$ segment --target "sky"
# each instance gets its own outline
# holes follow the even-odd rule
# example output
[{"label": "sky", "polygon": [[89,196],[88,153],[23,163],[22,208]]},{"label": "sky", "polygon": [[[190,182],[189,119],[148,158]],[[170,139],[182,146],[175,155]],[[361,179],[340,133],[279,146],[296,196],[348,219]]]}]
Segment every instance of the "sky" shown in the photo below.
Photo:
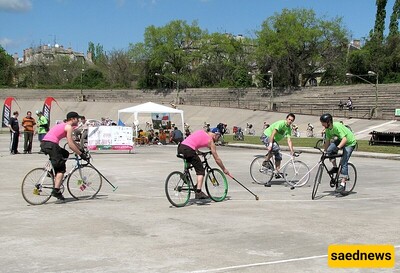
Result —
[{"label": "sky", "polygon": [[[72,47],[74,51],[86,53],[89,42],[102,45],[105,51],[120,50],[127,50],[129,45],[144,41],[144,33],[147,27],[151,26],[162,27],[174,20],[183,20],[190,25],[196,20],[200,28],[209,32],[230,33],[236,35],[240,34],[248,37],[255,38],[254,32],[260,30],[263,22],[269,17],[281,12],[283,8],[291,9],[300,8],[313,9],[318,17],[329,21],[340,16],[343,20],[343,24],[351,33],[350,39],[362,39],[368,36],[370,31],[374,26],[376,11],[376,0],[203,0],[0,0],[0,44],[10,55],[17,53],[21,58],[24,49],[46,44],[54,45],[56,43],[65,47]],[[387,14],[386,33],[395,0],[389,0],[386,8]]]}]

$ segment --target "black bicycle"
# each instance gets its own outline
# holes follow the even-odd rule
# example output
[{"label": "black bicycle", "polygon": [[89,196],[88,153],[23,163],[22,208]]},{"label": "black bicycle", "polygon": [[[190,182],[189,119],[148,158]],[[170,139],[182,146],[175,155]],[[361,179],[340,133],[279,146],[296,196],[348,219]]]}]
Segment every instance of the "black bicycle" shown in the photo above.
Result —
[{"label": "black bicycle", "polygon": [[[329,173],[328,167],[325,165],[325,159],[342,158],[343,154],[331,155],[327,155],[322,149],[318,147],[313,147],[321,152],[321,157],[318,163],[313,167],[309,170],[311,171],[318,166],[318,169],[316,174],[313,188],[312,193],[312,200],[316,199],[316,195],[319,187],[323,178],[328,176],[323,176],[324,171],[328,174],[330,187],[336,189],[340,184],[340,174],[342,167],[342,161],[341,159],[338,167],[338,171],[335,173]],[[345,190],[339,194],[343,195],[347,195],[353,191],[357,181],[357,172],[356,168],[353,164],[349,162],[348,165],[348,174],[349,178],[346,182]]]},{"label": "black bicycle", "polygon": [[[177,157],[183,159],[184,163],[184,168],[183,172],[179,171],[175,171],[169,174],[165,182],[165,191],[167,198],[172,205],[176,207],[182,207],[186,205],[190,199],[191,192],[195,192],[196,187],[189,171],[195,167],[186,161],[182,154],[178,154]],[[199,155],[203,157],[202,163],[206,170],[205,183],[206,192],[211,199],[216,202],[222,201],[226,198],[228,190],[228,183],[225,174],[219,169],[215,168],[211,168],[207,160],[211,156],[211,151],[206,152],[199,152]]]}]

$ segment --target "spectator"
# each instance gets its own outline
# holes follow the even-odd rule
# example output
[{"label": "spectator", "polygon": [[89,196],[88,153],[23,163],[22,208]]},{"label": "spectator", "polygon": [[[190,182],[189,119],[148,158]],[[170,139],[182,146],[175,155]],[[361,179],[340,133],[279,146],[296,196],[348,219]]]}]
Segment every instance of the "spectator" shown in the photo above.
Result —
[{"label": "spectator", "polygon": [[[37,124],[38,138],[39,142],[42,142],[43,139],[46,134],[49,130],[49,126],[47,118],[45,117],[41,111],[37,110],[36,113],[38,117]],[[40,152],[38,153],[43,153],[41,152]]]},{"label": "spectator", "polygon": [[167,144],[166,142],[167,136],[164,130],[162,129],[160,129],[159,132],[159,140],[161,144],[165,145]]},{"label": "spectator", "polygon": [[343,109],[345,105],[346,104],[342,102],[342,100],[340,100],[338,106],[340,110],[344,110]]},{"label": "spectator", "polygon": [[28,110],[27,115],[27,116],[23,118],[22,123],[23,128],[24,126],[24,154],[28,153],[31,154],[32,152],[32,146],[34,131],[34,126],[36,125],[36,121],[35,120],[32,116],[32,112]]},{"label": "spectator", "polygon": [[183,135],[182,131],[181,131],[176,127],[174,127],[174,129],[171,133],[170,139],[170,143],[173,143],[178,144],[183,141]]},{"label": "spectator", "polygon": [[19,133],[19,124],[18,120],[19,112],[17,111],[15,111],[10,119],[8,126],[10,130],[11,143],[10,144],[10,151],[12,155],[19,154],[18,149]]},{"label": "spectator", "polygon": [[352,101],[350,97],[349,97],[347,101],[346,106],[350,112],[351,111],[352,111],[354,107]]}]

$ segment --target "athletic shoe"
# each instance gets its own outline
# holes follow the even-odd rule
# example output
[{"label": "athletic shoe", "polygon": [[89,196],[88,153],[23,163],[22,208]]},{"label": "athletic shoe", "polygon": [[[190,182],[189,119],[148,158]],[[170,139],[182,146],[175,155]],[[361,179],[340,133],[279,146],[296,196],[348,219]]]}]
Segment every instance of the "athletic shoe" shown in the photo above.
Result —
[{"label": "athletic shoe", "polygon": [[276,179],[280,179],[285,177],[284,176],[283,173],[276,173],[275,176]]},{"label": "athletic shoe", "polygon": [[336,188],[335,192],[339,193],[343,193],[345,190],[345,186],[341,185],[340,185]]},{"label": "athletic shoe", "polygon": [[56,191],[54,188],[51,194],[52,196],[57,198],[59,200],[64,201],[65,199],[60,190]]},{"label": "athletic shoe", "polygon": [[331,175],[334,174],[336,174],[338,172],[339,168],[337,167],[333,167],[332,169],[327,172]]},{"label": "athletic shoe", "polygon": [[195,199],[208,199],[209,197],[209,196],[201,191],[202,192],[196,192],[195,195]]},{"label": "athletic shoe", "polygon": [[262,164],[263,167],[269,167],[269,165],[270,165],[268,160],[264,160]]}]

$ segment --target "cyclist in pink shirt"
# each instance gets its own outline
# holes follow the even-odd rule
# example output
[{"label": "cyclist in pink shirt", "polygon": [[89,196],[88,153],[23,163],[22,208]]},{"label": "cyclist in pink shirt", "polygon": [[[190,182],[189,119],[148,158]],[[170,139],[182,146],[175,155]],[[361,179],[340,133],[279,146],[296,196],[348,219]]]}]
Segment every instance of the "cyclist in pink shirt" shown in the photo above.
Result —
[{"label": "cyclist in pink shirt", "polygon": [[80,117],[78,113],[74,112],[69,112],[66,118],[66,122],[58,124],[51,128],[49,132],[44,136],[43,140],[40,145],[42,151],[47,155],[49,155],[51,162],[55,172],[55,185],[51,195],[62,201],[65,199],[60,191],[60,188],[64,174],[66,171],[66,161],[69,155],[68,151],[60,147],[59,144],[60,140],[67,137],[67,142],[71,150],[81,157],[83,160],[87,160],[88,156],[86,153],[81,151],[74,141],[72,137],[72,133],[74,129],[77,125]]},{"label": "cyclist in pink shirt", "polygon": [[217,128],[213,128],[210,132],[206,132],[203,130],[199,130],[192,133],[184,140],[180,144],[177,150],[178,154],[183,154],[184,158],[190,163],[194,166],[196,173],[197,177],[197,181],[195,197],[197,199],[207,199],[208,197],[205,193],[201,191],[202,186],[205,174],[205,170],[201,161],[201,160],[197,154],[197,150],[201,148],[209,148],[211,151],[215,161],[225,174],[230,175],[229,171],[225,167],[222,161],[218,155],[216,149],[215,143],[221,135],[221,132]]}]

